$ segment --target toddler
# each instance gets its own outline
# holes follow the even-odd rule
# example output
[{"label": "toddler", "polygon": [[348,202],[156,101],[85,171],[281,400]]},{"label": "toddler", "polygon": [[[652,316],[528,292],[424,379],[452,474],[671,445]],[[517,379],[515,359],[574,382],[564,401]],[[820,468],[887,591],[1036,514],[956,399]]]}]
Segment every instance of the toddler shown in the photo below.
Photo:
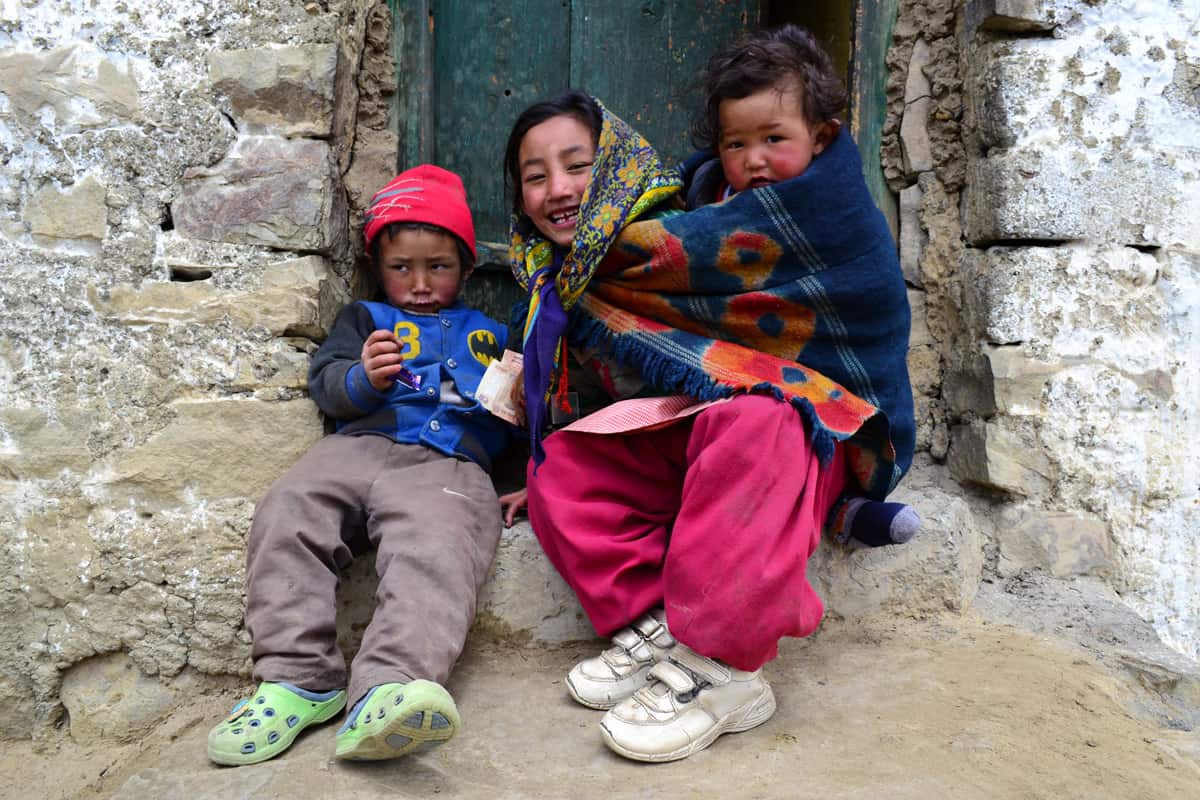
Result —
[{"label": "toddler", "polygon": [[[707,66],[704,79],[706,97],[704,110],[695,127],[696,144],[703,149],[684,164],[688,208],[728,199],[739,192],[799,177],[840,133],[841,121],[835,116],[846,104],[846,94],[827,54],[808,31],[789,24],[778,29],[754,33],[741,43],[715,55]],[[915,510],[901,503],[873,502],[861,497],[846,496],[832,509],[828,525],[835,538],[876,546],[906,542],[917,532],[921,519]]]},{"label": "toddler", "polygon": [[[387,759],[450,740],[462,723],[454,701],[443,685],[462,649],[499,536],[502,513],[487,470],[510,439],[510,429],[473,397],[487,364],[503,351],[508,329],[458,300],[475,260],[475,230],[460,177],[430,164],[401,173],[372,198],[363,233],[380,296],[342,308],[329,336],[314,357],[309,374],[310,395],[324,413],[336,421],[336,432],[317,443],[272,487],[256,509],[248,546],[246,627],[251,636],[257,690],[209,733],[207,754],[217,764],[240,765],[261,762],[283,753],[306,727],[333,719],[350,701],[351,709],[336,736],[336,757],[354,760]],[[379,578],[375,610],[349,674],[335,640],[335,596],[339,571],[372,546]]]}]

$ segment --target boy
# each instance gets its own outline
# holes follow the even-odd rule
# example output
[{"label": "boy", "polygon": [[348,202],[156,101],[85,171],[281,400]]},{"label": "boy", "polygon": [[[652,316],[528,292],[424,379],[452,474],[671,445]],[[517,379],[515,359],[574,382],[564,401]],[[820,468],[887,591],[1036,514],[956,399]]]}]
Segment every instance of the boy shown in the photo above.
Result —
[{"label": "boy", "polygon": [[[808,31],[790,24],[777,29],[753,33],[744,41],[713,56],[704,74],[705,108],[695,127],[696,145],[703,150],[684,164],[688,208],[730,199],[735,193],[799,177],[839,134],[841,123],[836,116],[846,103],[846,92],[825,51]],[[920,526],[920,516],[905,504],[873,502],[860,497],[843,497],[831,512],[828,527],[838,540],[876,546],[908,542]]]},{"label": "boy", "polygon": [[[336,432],[318,443],[272,487],[256,509],[248,546],[246,622],[259,689],[210,732],[207,751],[214,762],[235,765],[256,763],[283,753],[305,727],[330,720],[351,701],[351,710],[336,737],[336,757],[354,760],[391,758],[451,739],[462,723],[453,700],[443,685],[463,646],[499,536],[502,514],[487,471],[510,437],[507,424],[488,413],[473,396],[488,363],[503,351],[508,328],[457,301],[474,264],[475,234],[465,191],[457,174],[425,164],[400,174],[372,198],[363,230],[380,300],[355,302],[342,309],[329,336],[314,357],[309,374],[309,392],[322,411],[336,421]],[[335,634],[335,595],[339,571],[370,546],[376,547],[377,607],[353,662],[349,684]]]}]

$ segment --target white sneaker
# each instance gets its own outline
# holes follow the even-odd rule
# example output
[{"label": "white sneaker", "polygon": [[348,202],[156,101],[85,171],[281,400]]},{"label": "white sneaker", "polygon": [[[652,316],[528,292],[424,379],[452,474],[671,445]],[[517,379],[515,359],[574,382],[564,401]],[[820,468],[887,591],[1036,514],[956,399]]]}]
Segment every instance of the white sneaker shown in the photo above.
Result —
[{"label": "white sneaker", "polygon": [[676,641],[667,630],[664,609],[655,609],[636,620],[613,637],[614,646],[595,657],[580,662],[571,669],[566,679],[567,689],[573,699],[587,707],[604,710],[612,707],[646,685],[651,668],[666,657],[676,645]]},{"label": "white sneaker", "polygon": [[776,705],[772,690],[759,671],[747,672],[733,669],[718,661],[704,657],[679,643],[666,660],[654,666],[649,674],[654,681],[607,712],[600,723],[602,737],[609,748],[624,757],[639,761],[660,762],[682,759],[707,747],[721,734],[744,731],[766,722],[774,713]]}]

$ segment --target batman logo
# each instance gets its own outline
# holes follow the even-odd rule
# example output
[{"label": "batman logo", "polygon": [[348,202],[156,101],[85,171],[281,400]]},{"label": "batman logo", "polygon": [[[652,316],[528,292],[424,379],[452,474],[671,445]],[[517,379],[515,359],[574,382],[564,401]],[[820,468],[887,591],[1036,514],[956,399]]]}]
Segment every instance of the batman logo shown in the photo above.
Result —
[{"label": "batman logo", "polygon": [[475,359],[485,367],[501,355],[497,339],[494,333],[485,329],[479,329],[471,332],[467,338],[468,345],[470,352]]}]

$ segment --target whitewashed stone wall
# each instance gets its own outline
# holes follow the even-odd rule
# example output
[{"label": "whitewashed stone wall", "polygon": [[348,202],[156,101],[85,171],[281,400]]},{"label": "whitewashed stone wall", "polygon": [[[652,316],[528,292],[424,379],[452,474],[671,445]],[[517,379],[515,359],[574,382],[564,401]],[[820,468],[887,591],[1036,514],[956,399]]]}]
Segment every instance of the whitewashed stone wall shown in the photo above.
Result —
[{"label": "whitewashed stone wall", "polygon": [[[4,0],[0,8],[0,405],[0,736],[40,735],[61,717],[60,688],[80,731],[96,703],[89,693],[124,673],[147,710],[167,703],[198,674],[246,674],[248,647],[241,623],[244,541],[254,500],[323,430],[303,387],[308,358],[345,296],[351,261],[347,200],[392,175],[396,149],[384,110],[394,81],[389,51],[390,21],[383,0],[333,2],[152,0]],[[375,71],[386,79],[361,94],[355,80]]]},{"label": "whitewashed stone wall", "polygon": [[963,483],[992,493],[998,504],[992,567],[1005,576],[1036,567],[1056,575],[1103,574],[1178,650],[1197,657],[1200,640],[1200,413],[1200,86],[1199,3],[1038,0],[979,0],[960,4],[928,0],[903,3],[893,51],[892,113],[885,147],[890,178],[901,197],[901,240],[909,282],[924,291],[925,327],[945,366],[944,374],[913,367],[917,390],[928,398],[922,441]]}]

